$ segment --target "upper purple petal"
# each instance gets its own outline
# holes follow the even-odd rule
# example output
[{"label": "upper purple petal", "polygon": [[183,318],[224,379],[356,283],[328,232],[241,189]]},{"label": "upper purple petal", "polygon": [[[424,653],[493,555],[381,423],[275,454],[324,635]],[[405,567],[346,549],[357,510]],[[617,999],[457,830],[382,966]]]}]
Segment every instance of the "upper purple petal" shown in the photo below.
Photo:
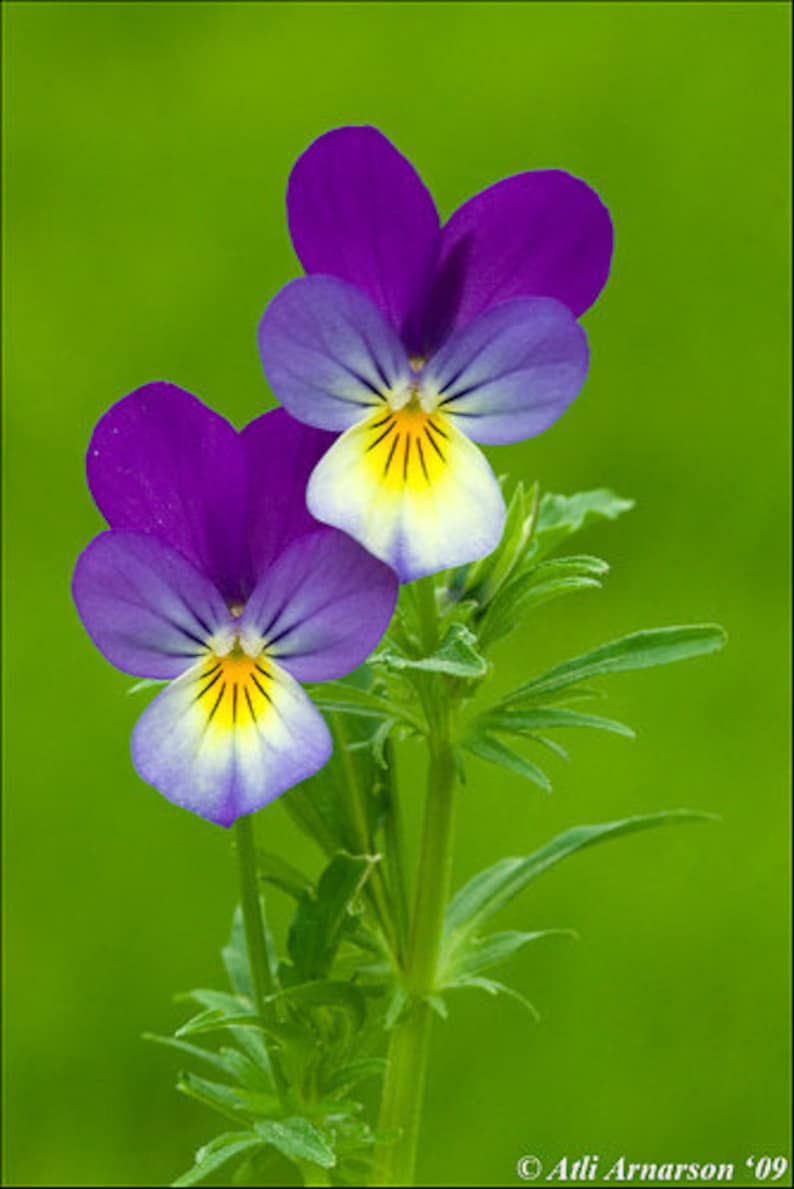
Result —
[{"label": "upper purple petal", "polygon": [[369,298],[351,283],[327,276],[301,277],[287,284],[270,302],[259,325],[259,345],[265,374],[274,393],[293,416],[310,425],[342,432],[381,405],[390,390],[406,384],[412,375],[409,360],[396,332]]},{"label": "upper purple petal", "polygon": [[96,426],[87,455],[88,482],[97,505],[112,528],[152,533],[178,550],[196,565],[229,600],[238,599],[246,476],[238,433],[230,424],[185,390],[166,382],[154,382],[137,389],[113,405]]},{"label": "upper purple petal", "polygon": [[608,278],[614,236],[609,212],[593,189],[564,171],[531,171],[504,179],[473,197],[456,211],[442,230],[440,259],[421,323],[412,336],[426,352],[435,348],[453,331],[497,303],[518,296],[556,297],[578,317],[594,302]]},{"label": "upper purple petal", "polygon": [[491,308],[454,333],[423,369],[422,384],[438,402],[438,408],[470,438],[483,444],[507,444],[540,434],[561,416],[582,388],[588,369],[588,350],[586,334],[567,307],[549,298],[516,298]]},{"label": "upper purple petal", "polygon": [[250,650],[255,651],[263,637],[267,653],[299,681],[324,681],[342,677],[367,659],[386,631],[396,604],[398,585],[394,572],[342,532],[331,529],[321,529],[294,542],[266,574],[246,604],[240,620],[241,638],[244,648],[250,638]]},{"label": "upper purple petal", "polygon": [[241,434],[248,475],[248,501],[246,519],[246,537],[248,549],[247,567],[244,584],[246,595],[276,559],[295,539],[319,528],[306,506],[306,489],[311,472],[335,439],[336,435],[301,424],[282,409],[275,409],[264,414],[246,426]]},{"label": "upper purple petal", "polygon": [[294,247],[306,272],[329,274],[351,282],[363,290],[398,330],[402,330],[407,318],[423,295],[437,260],[440,223],[432,198],[415,169],[379,130],[367,126],[337,128],[316,139],[297,160],[289,180],[287,196],[288,220]]},{"label": "upper purple petal", "polygon": [[121,531],[108,531],[97,536],[78,557],[71,590],[83,625],[96,646],[111,663],[122,670],[139,677],[158,679],[174,678],[191,666],[210,646],[210,641],[227,637],[232,621],[223,599],[213,585],[182,554],[150,535]]}]

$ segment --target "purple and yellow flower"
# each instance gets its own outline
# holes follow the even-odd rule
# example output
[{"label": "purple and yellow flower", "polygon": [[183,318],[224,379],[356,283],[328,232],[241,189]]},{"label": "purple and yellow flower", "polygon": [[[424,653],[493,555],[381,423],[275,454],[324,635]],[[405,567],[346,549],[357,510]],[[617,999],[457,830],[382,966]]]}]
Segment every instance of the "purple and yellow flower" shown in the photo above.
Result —
[{"label": "purple and yellow flower", "polygon": [[93,540],[77,560],[72,590],[81,620],[96,646],[113,665],[134,676],[170,682],[146,708],[132,735],[132,756],[138,774],[172,801],[224,826],[255,810],[321,768],[333,748],[327,725],[298,682],[340,678],[365,660],[388,626],[398,593],[394,573],[344,534],[317,523],[305,508],[305,487],[309,474],[327,448],[329,435],[299,424],[280,409],[265,414],[239,432],[191,394],[169,383],[152,383],[123,398],[102,417],[93,434],[87,457],[88,482],[95,501],[111,528]]},{"label": "purple and yellow flower", "polygon": [[292,281],[271,301],[260,323],[259,342],[266,377],[280,402],[298,420],[339,435],[313,470],[306,497],[316,519],[348,532],[406,581],[487,555],[501,539],[505,506],[498,484],[478,444],[507,444],[538,435],[558,419],[581,389],[588,367],[587,340],[576,319],[593,303],[608,278],[613,234],[609,214],[593,190],[571,175],[554,169],[510,176],[470,199],[441,227],[432,198],[412,165],[373,127],[335,129],[316,140],[297,161],[288,184],[288,215],[293,244],[308,276]]}]

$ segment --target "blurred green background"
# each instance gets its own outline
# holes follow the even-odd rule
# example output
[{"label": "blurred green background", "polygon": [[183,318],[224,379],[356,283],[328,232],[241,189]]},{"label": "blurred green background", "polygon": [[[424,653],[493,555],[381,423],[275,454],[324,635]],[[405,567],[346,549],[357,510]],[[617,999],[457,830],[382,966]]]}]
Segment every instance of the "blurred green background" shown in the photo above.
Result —
[{"label": "blurred green background", "polygon": [[[236,893],[229,834],[174,808],[135,778],[128,755],[129,732],[143,704],[85,638],[69,599],[73,558],[101,524],[84,484],[83,455],[93,424],[110,402],[148,379],[173,379],[242,425],[269,403],[255,346],[255,325],[268,297],[297,270],[284,223],[283,192],[292,160],[317,133],[344,122],[375,122],[415,161],[445,214],[499,176],[534,167],[562,166],[595,184],[612,209],[618,235],[613,274],[605,295],[586,319],[594,355],[585,395],[542,439],[490,454],[497,468],[566,492],[607,484],[638,501],[635,512],[579,541],[614,564],[607,590],[537,612],[534,629],[502,646],[500,680],[506,686],[551,661],[639,626],[718,619],[730,632],[730,648],[715,658],[613,680],[608,710],[638,728],[639,740],[575,736],[571,766],[553,761],[554,797],[481,764],[462,800],[455,882],[506,853],[527,851],[569,825],[680,805],[718,811],[723,824],[639,836],[591,851],[552,872],[500,918],[504,927],[575,926],[583,940],[526,952],[508,972],[544,1015],[536,1027],[515,1003],[460,995],[448,1024],[436,1026],[419,1176],[428,1184],[514,1185],[516,1159],[534,1152],[549,1166],[562,1155],[735,1162],[788,1150],[788,421],[789,7],[783,4],[15,3],[5,4],[5,1184],[160,1185],[182,1172],[217,1120],[173,1092],[174,1060],[139,1038],[179,1020],[172,991],[220,981],[219,955]],[[269,847],[311,864],[311,851],[276,804],[257,819]],[[419,756],[407,757],[406,787],[417,788]]]}]

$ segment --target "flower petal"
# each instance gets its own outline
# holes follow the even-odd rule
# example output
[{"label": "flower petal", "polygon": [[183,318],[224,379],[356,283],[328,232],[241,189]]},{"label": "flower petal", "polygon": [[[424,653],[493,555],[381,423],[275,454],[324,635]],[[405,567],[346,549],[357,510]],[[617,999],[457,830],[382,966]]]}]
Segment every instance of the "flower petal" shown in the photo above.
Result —
[{"label": "flower petal", "polygon": [[537,435],[558,419],[578,394],[586,378],[588,362],[587,336],[565,305],[547,298],[517,298],[492,308],[452,335],[421,373],[422,386],[440,410],[473,440],[488,444],[506,444]]},{"label": "flower petal", "polygon": [[311,426],[340,432],[356,422],[372,408],[382,404],[387,393],[408,383],[411,371],[407,355],[395,331],[371,301],[354,286],[334,277],[302,277],[287,284],[268,305],[259,326],[259,347],[266,378],[278,399],[292,415]]},{"label": "flower petal", "polygon": [[439,345],[447,335],[497,303],[518,296],[546,296],[562,301],[578,317],[594,302],[607,280],[611,260],[613,237],[610,215],[597,194],[581,180],[559,170],[526,172],[502,180],[469,200],[452,215],[442,232],[441,256],[423,319],[424,348],[428,350]]},{"label": "flower petal", "polygon": [[241,642],[246,651],[253,651],[260,638],[268,654],[300,681],[323,681],[342,677],[367,659],[386,631],[396,604],[398,586],[394,573],[349,537],[334,530],[321,529],[294,542],[267,573],[247,603],[240,620]]},{"label": "flower petal", "polygon": [[413,406],[381,416],[377,415],[343,433],[319,463],[308,484],[307,503],[314,516],[349,533],[369,551],[392,567],[403,582],[484,557],[499,543],[506,513],[500,488],[482,452],[440,413],[428,414]]},{"label": "flower petal", "polygon": [[242,539],[245,474],[238,434],[232,426],[191,394],[171,383],[158,382],[145,385],[120,400],[98,421],[87,454],[88,482],[95,500],[111,528],[151,533],[180,551],[204,573],[229,600],[237,598]]},{"label": "flower petal", "polygon": [[240,815],[252,813],[319,769],[329,759],[333,745],[325,722],[302,689],[289,674],[269,661],[255,682],[243,668],[246,660],[240,661],[239,681],[226,679],[212,684],[212,658],[191,668],[156,697],[139,720],[132,735],[132,758],[139,775],[173,802],[223,826],[229,826]]},{"label": "flower petal", "polygon": [[294,247],[307,273],[334,275],[355,285],[364,291],[399,331],[426,287],[436,262],[439,243],[439,223],[433,200],[414,168],[377,129],[365,126],[336,128],[315,140],[297,161],[290,176],[287,195],[288,220]]},{"label": "flower petal", "polygon": [[139,677],[166,679],[179,675],[211,647],[231,646],[232,619],[217,589],[181,554],[153,537],[138,533],[110,530],[96,537],[79,556],[73,576],[72,590],[77,609],[86,631],[102,654],[119,669]]},{"label": "flower petal", "polygon": [[248,595],[268,568],[293,540],[320,527],[306,507],[306,487],[313,468],[335,439],[335,435],[308,426],[294,419],[283,409],[273,409],[248,424],[241,432],[249,479],[246,524],[248,562],[244,594]]}]

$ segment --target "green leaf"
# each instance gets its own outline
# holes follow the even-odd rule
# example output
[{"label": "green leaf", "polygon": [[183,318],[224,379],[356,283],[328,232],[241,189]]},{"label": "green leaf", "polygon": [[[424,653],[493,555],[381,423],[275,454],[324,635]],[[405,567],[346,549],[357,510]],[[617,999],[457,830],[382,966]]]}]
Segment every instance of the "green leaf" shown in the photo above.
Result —
[{"label": "green leaf", "polygon": [[597,676],[640,669],[667,664],[716,651],[723,647],[726,639],[724,630],[716,624],[677,626],[641,631],[609,642],[591,651],[564,662],[536,678],[524,683],[503,699],[502,706],[511,706],[515,703],[540,699],[548,694]]},{"label": "green leaf", "polygon": [[175,1034],[177,1038],[217,1031],[231,1027],[259,1027],[261,1022],[258,1016],[249,1008],[247,1012],[243,1011],[235,1015],[222,1010],[214,1009],[208,1009],[193,1017],[180,1027]]},{"label": "green leaf", "polygon": [[399,702],[388,700],[366,690],[357,688],[340,682],[327,682],[310,690],[312,699],[320,709],[328,711],[338,711],[365,717],[373,717],[380,720],[392,718],[401,719],[416,729],[421,731],[423,726],[420,720],[412,714],[409,708]]},{"label": "green leaf", "polygon": [[314,981],[297,984],[287,988],[271,998],[272,1002],[287,1003],[296,1008],[330,1007],[345,1011],[353,1017],[354,1028],[361,1028],[365,1022],[366,1012],[366,1000],[363,990],[355,984],[338,980],[319,979]]},{"label": "green leaf", "polygon": [[320,877],[316,890],[304,893],[299,902],[289,930],[288,951],[301,981],[311,981],[325,976],[330,969],[351,911],[351,905],[361,890],[376,860],[373,856],[353,855],[340,850],[331,860]]},{"label": "green leaf", "polygon": [[342,1090],[346,1090],[364,1080],[374,1077],[382,1077],[388,1064],[384,1058],[363,1058],[348,1063],[336,1069],[325,1084],[324,1091],[329,1094]]},{"label": "green leaf", "polygon": [[623,499],[609,489],[597,489],[568,496],[547,493],[542,497],[532,544],[531,557],[535,560],[545,556],[570,536],[595,521],[603,519],[613,520],[634,507],[634,501]]},{"label": "green leaf", "polygon": [[311,889],[311,879],[281,856],[274,853],[257,848],[257,869],[260,880],[278,888],[294,898],[299,899]]},{"label": "green leaf", "polygon": [[[177,1091],[217,1111],[226,1117],[240,1122],[242,1115],[253,1113],[241,1101],[241,1092],[237,1087],[203,1078],[188,1072],[181,1075],[177,1083]],[[271,1110],[276,1100],[262,1094],[262,1105]]]},{"label": "green leaf", "polygon": [[536,482],[527,493],[520,480],[516,485],[507,506],[504,529],[500,543],[491,554],[467,567],[462,567],[463,573],[459,584],[453,583],[453,590],[476,598],[482,606],[488,604],[508,579],[521,561],[533,532],[539,505],[539,490]]},{"label": "green leaf", "polygon": [[495,933],[483,938],[469,938],[463,945],[456,948],[448,965],[445,953],[442,956],[443,979],[446,984],[462,976],[473,975],[503,962],[532,942],[551,937],[565,937],[572,938],[577,936],[572,930],[560,929],[550,929],[531,932],[509,931]]},{"label": "green leaf", "polygon": [[461,623],[453,623],[439,648],[429,656],[415,659],[390,651],[384,652],[373,658],[372,663],[378,663],[387,668],[399,671],[410,670],[441,673],[451,676],[475,679],[483,676],[487,670],[487,661],[476,651],[477,637]]},{"label": "green leaf", "polygon": [[254,1132],[240,1131],[220,1136],[197,1152],[194,1166],[171,1184],[176,1188],[197,1184],[219,1171],[231,1161],[244,1152],[265,1147],[265,1140]]},{"label": "green leaf", "polygon": [[220,1072],[229,1073],[229,1068],[222,1056],[213,1051],[181,1040],[176,1037],[162,1036],[144,1032],[143,1039],[153,1042],[204,1062]]},{"label": "green leaf", "polygon": [[536,729],[567,728],[588,728],[601,730],[634,739],[636,734],[630,727],[616,720],[600,716],[582,713],[564,708],[539,707],[534,709],[524,710],[507,708],[501,711],[485,712],[474,721],[484,730],[496,730],[521,736]]},{"label": "green leaf", "polygon": [[460,944],[466,936],[478,931],[482,924],[522,891],[532,880],[570,855],[595,844],[632,833],[662,826],[714,820],[713,815],[697,811],[671,810],[599,824],[574,827],[559,835],[537,851],[525,857],[506,858],[477,874],[455,894],[447,910],[445,932],[449,949]]},{"label": "green leaf", "polygon": [[505,995],[517,1001],[532,1017],[536,1023],[540,1021],[540,1014],[531,1002],[518,990],[496,980],[486,978],[479,976],[464,976],[449,985],[451,989],[464,988],[473,988],[482,990],[493,996]]},{"label": "green leaf", "polygon": [[327,1139],[314,1125],[304,1118],[296,1116],[280,1120],[262,1120],[255,1123],[255,1130],[261,1137],[293,1162],[301,1160],[316,1164],[323,1168],[333,1168],[336,1163],[335,1154]]},{"label": "green leaf", "polygon": [[536,784],[549,794],[552,790],[552,785],[545,773],[536,765],[512,749],[496,737],[485,733],[474,733],[464,740],[464,748],[481,758],[517,773]]},{"label": "green leaf", "polygon": [[[233,915],[231,932],[229,942],[223,948],[221,952],[223,963],[233,991],[250,999],[253,993],[242,912],[238,905]],[[206,1002],[204,1006],[212,1006]],[[218,1002],[213,1005],[219,1007]]]}]

